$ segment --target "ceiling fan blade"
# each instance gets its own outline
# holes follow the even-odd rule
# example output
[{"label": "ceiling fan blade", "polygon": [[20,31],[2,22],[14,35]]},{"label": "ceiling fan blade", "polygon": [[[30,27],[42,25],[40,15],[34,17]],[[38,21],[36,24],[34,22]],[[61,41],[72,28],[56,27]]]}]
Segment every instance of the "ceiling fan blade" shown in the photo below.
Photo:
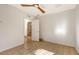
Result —
[{"label": "ceiling fan blade", "polygon": [[46,13],[45,12],[42,8],[38,7],[37,7],[42,13]]},{"label": "ceiling fan blade", "polygon": [[31,7],[35,5],[33,5],[25,4],[21,4],[21,6],[26,7]]},{"label": "ceiling fan blade", "polygon": [[42,13],[46,13],[45,12],[39,5],[40,4],[30,4],[32,5],[26,4],[21,4],[21,6],[26,7],[35,7],[39,9]]}]

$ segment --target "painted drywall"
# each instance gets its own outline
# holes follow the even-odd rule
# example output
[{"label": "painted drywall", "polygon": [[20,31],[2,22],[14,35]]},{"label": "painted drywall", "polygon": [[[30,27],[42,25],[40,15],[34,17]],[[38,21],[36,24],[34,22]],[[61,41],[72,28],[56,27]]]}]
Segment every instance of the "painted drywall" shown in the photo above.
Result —
[{"label": "painted drywall", "polygon": [[12,48],[19,45],[23,44],[24,40],[24,21],[25,13],[18,9],[18,8],[5,4],[4,5],[0,5],[0,51],[6,50],[7,49]]},{"label": "painted drywall", "polygon": [[75,46],[75,39],[74,41],[75,37],[75,18],[74,20],[75,16],[74,18],[75,13],[74,15],[74,10],[70,10],[66,11],[54,14],[50,14],[38,17],[40,18],[40,38],[44,39],[43,40],[51,42],[65,45],[73,47]]},{"label": "painted drywall", "polygon": [[75,12],[76,10],[76,46],[75,46],[77,51],[78,51],[79,54],[79,5],[77,5]]}]

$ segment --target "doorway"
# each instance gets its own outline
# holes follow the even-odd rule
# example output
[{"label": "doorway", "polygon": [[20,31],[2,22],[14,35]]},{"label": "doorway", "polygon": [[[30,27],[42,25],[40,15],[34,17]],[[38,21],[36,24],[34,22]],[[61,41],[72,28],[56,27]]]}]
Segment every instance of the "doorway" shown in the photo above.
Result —
[{"label": "doorway", "polygon": [[26,39],[29,35],[31,37],[32,30],[30,29],[32,29],[31,26],[32,28],[31,22],[32,24],[31,20],[25,19],[24,20],[24,36]]},{"label": "doorway", "polygon": [[30,41],[32,41],[32,22],[28,22],[27,25],[27,39]]},{"label": "doorway", "polygon": [[39,20],[34,19],[36,20],[31,20],[25,19],[25,36],[24,45],[26,49],[34,47],[33,46],[33,42],[35,41],[39,41]]},{"label": "doorway", "polygon": [[25,26],[24,33],[24,37],[25,37],[24,41],[24,45],[25,49],[27,49],[31,48],[32,44],[33,46],[32,41],[32,24],[31,20],[25,19],[24,20],[24,28]]}]

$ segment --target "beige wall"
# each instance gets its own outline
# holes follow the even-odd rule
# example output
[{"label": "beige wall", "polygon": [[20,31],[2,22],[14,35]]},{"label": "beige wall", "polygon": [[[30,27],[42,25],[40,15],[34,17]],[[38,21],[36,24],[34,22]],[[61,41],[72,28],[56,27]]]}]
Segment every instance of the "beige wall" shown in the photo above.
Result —
[{"label": "beige wall", "polygon": [[45,15],[40,17],[40,37],[45,40],[51,42],[65,45],[74,47],[75,45],[75,21],[74,17],[75,19],[74,14],[75,16],[74,12],[75,14],[74,10],[69,10],[67,11],[66,11],[54,14]]},{"label": "beige wall", "polygon": [[79,5],[77,5],[76,10],[76,48],[79,53]]},{"label": "beige wall", "polygon": [[25,13],[20,10],[19,10],[16,8],[9,5],[0,5],[0,51],[1,51],[11,48],[15,47],[15,46],[23,44],[24,40],[24,21]]}]

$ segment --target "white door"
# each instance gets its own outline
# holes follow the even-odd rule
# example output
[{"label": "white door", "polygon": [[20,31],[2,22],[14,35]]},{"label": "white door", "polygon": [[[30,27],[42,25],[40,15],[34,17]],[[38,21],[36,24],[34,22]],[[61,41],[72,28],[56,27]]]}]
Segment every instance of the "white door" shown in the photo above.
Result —
[{"label": "white door", "polygon": [[39,41],[39,20],[33,20],[32,23],[32,40],[35,41]]}]

